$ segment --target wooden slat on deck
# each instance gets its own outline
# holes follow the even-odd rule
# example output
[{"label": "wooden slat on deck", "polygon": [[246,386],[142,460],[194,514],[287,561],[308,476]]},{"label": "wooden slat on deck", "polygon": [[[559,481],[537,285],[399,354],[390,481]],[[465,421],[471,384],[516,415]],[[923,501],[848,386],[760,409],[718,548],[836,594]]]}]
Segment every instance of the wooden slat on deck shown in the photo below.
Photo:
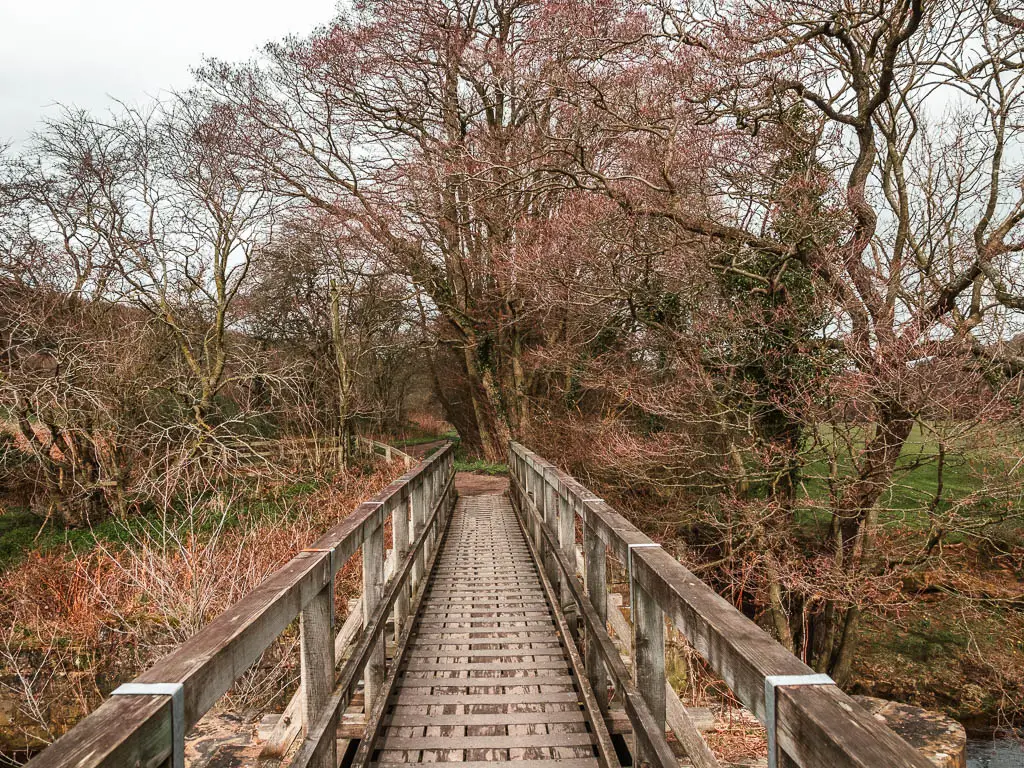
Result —
[{"label": "wooden slat on deck", "polygon": [[592,733],[572,671],[534,565],[507,497],[501,496],[474,496],[459,500],[444,547],[433,571],[376,741],[373,762],[382,768],[417,762],[459,762],[462,766],[529,761],[562,768],[593,768],[598,766]]}]

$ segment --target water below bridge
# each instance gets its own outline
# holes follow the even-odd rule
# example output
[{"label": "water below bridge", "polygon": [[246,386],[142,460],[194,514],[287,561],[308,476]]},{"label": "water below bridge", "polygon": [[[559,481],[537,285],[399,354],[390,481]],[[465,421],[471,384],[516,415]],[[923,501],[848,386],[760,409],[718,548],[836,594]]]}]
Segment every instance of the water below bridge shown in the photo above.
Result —
[{"label": "water below bridge", "polygon": [[1024,768],[1024,741],[1013,738],[998,738],[996,739],[972,739],[968,741],[967,750],[967,768]]}]

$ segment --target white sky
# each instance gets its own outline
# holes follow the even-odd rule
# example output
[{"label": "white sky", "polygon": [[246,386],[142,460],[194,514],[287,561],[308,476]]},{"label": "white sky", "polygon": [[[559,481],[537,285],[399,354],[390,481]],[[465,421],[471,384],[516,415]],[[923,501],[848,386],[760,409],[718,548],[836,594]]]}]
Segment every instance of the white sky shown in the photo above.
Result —
[{"label": "white sky", "polygon": [[99,111],[106,109],[112,96],[130,103],[143,103],[163,90],[186,87],[191,83],[190,68],[199,65],[203,56],[232,60],[246,59],[264,42],[293,33],[303,34],[333,18],[336,0],[0,0],[0,143],[24,141],[44,116],[55,114],[57,102]]}]

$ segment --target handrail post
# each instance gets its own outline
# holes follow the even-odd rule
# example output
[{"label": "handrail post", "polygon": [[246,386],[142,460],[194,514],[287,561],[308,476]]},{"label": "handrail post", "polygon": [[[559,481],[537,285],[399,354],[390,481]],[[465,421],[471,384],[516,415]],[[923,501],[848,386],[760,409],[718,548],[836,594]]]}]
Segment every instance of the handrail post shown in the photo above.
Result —
[{"label": "handrail post", "polygon": [[[561,551],[568,562],[575,563],[575,520],[574,505],[571,504],[567,494],[563,495],[561,490],[556,489],[556,496],[558,508],[558,540]],[[560,578],[560,598],[563,611],[570,629],[574,637],[578,637],[579,623],[576,607],[568,582],[559,569],[558,574]]]},{"label": "handrail post", "polygon": [[438,470],[440,491],[443,497],[441,503],[440,525],[442,530],[447,523],[450,512],[450,499],[453,491],[453,487],[449,487],[448,481],[451,476],[449,458],[447,455],[441,462]]},{"label": "handrail post", "polygon": [[[333,628],[331,621],[334,596],[334,580],[330,577],[328,585],[309,601],[300,613],[300,671],[303,690],[303,732],[307,733],[308,725],[319,717],[333,689],[335,664]],[[336,768],[336,740],[332,737],[323,740],[318,746],[313,759],[309,765],[313,768]],[[327,558],[328,568],[333,568],[332,558]],[[328,731],[333,735],[336,725]]]},{"label": "handrail post", "polygon": [[[424,481],[420,478],[413,486],[410,493],[411,523],[410,540],[416,541],[423,529],[426,515],[426,511]],[[411,570],[411,591],[415,594],[419,588],[424,574],[425,553],[422,547],[417,554]]]},{"label": "handrail post", "polygon": [[454,511],[456,498],[455,475],[456,475],[454,463],[454,453],[450,452],[447,457],[446,477],[451,477],[452,485],[450,491],[450,497],[448,507],[446,514],[446,523],[452,512]]},{"label": "handrail post", "polygon": [[534,502],[537,512],[535,519],[535,540],[538,544],[538,550],[541,556],[541,563],[546,566],[545,548],[546,540],[542,533],[542,528],[545,524],[545,511],[546,485],[544,481],[543,470],[535,467],[534,472],[535,483],[534,488]]},{"label": "handrail post", "polygon": [[[430,466],[424,478],[425,516],[430,514],[434,507],[436,496],[436,487],[435,478],[436,462]],[[429,530],[425,549],[427,556],[433,553],[436,542],[436,528],[432,524]]]},{"label": "handrail post", "polygon": [[[374,611],[382,596],[383,576],[384,544],[383,525],[377,525],[366,538],[362,546],[363,600],[363,617],[364,629],[369,623]],[[369,713],[384,678],[385,656],[384,636],[375,641],[374,648],[364,669],[364,691],[365,711]]]},{"label": "handrail post", "polygon": [[[586,588],[590,602],[603,626],[607,627],[608,603],[607,580],[607,556],[605,543],[600,539],[592,527],[584,521],[583,532]],[[587,637],[585,665],[590,683],[602,713],[607,713],[608,703],[608,675],[595,637]]]},{"label": "handrail post", "polygon": [[[664,733],[666,717],[665,662],[665,626],[664,613],[655,600],[636,582],[635,571],[628,576],[632,579],[632,590],[634,605],[630,606],[634,635],[633,641],[634,655],[634,679],[636,686],[654,717],[660,733]],[[646,739],[638,736],[636,743],[637,754],[640,760],[645,760],[654,753]]]},{"label": "handrail post", "polygon": [[[396,565],[404,561],[407,555],[409,547],[410,505],[410,497],[408,496],[394,506],[392,513],[392,527],[393,547]],[[407,582],[401,586],[394,608],[394,635],[397,642],[408,620],[410,604],[410,593]]]},{"label": "handrail post", "polygon": [[[523,484],[525,497],[524,502],[524,510],[529,507],[536,505],[536,482],[531,464],[524,458],[524,463]],[[536,517],[531,514],[527,514],[527,518],[529,522],[529,533],[534,542],[537,544]],[[538,551],[540,551],[539,544]]]},{"label": "handrail post", "polygon": [[[554,481],[549,478],[549,473],[553,468],[548,466],[542,473],[543,495],[543,523],[547,529],[554,537],[558,537],[558,524],[557,520],[558,508],[557,500],[558,496]],[[543,559],[549,581],[556,585],[560,584],[560,576],[555,559],[555,553],[546,545],[542,550],[544,554]]]}]

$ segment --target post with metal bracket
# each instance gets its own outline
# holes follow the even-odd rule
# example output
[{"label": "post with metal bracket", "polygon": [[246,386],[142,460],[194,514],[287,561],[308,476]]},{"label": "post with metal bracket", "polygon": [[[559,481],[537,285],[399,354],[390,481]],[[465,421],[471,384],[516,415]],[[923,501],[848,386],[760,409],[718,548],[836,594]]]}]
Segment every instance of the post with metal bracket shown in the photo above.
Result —
[{"label": "post with metal bracket", "polygon": [[803,675],[777,675],[765,677],[765,726],[767,735],[768,757],[768,768],[776,768],[780,763],[780,752],[777,741],[777,688],[783,687],[835,685],[834,681],[826,674],[807,674]]},{"label": "post with metal bracket", "polygon": [[182,683],[126,683],[114,690],[111,695],[118,696],[125,695],[170,696],[171,730],[171,768],[185,768],[184,752],[185,721],[184,708],[184,689]]},{"label": "post with metal bracket", "polygon": [[[660,545],[649,543],[628,545],[628,577],[630,585],[631,613],[634,635],[633,641],[634,655],[634,680],[637,688],[647,704],[661,733],[664,733],[666,717],[665,666],[665,622],[664,613],[658,604],[637,581],[634,548],[655,548]],[[654,754],[652,746],[641,734],[637,734],[635,746],[637,759],[647,762]]]}]

